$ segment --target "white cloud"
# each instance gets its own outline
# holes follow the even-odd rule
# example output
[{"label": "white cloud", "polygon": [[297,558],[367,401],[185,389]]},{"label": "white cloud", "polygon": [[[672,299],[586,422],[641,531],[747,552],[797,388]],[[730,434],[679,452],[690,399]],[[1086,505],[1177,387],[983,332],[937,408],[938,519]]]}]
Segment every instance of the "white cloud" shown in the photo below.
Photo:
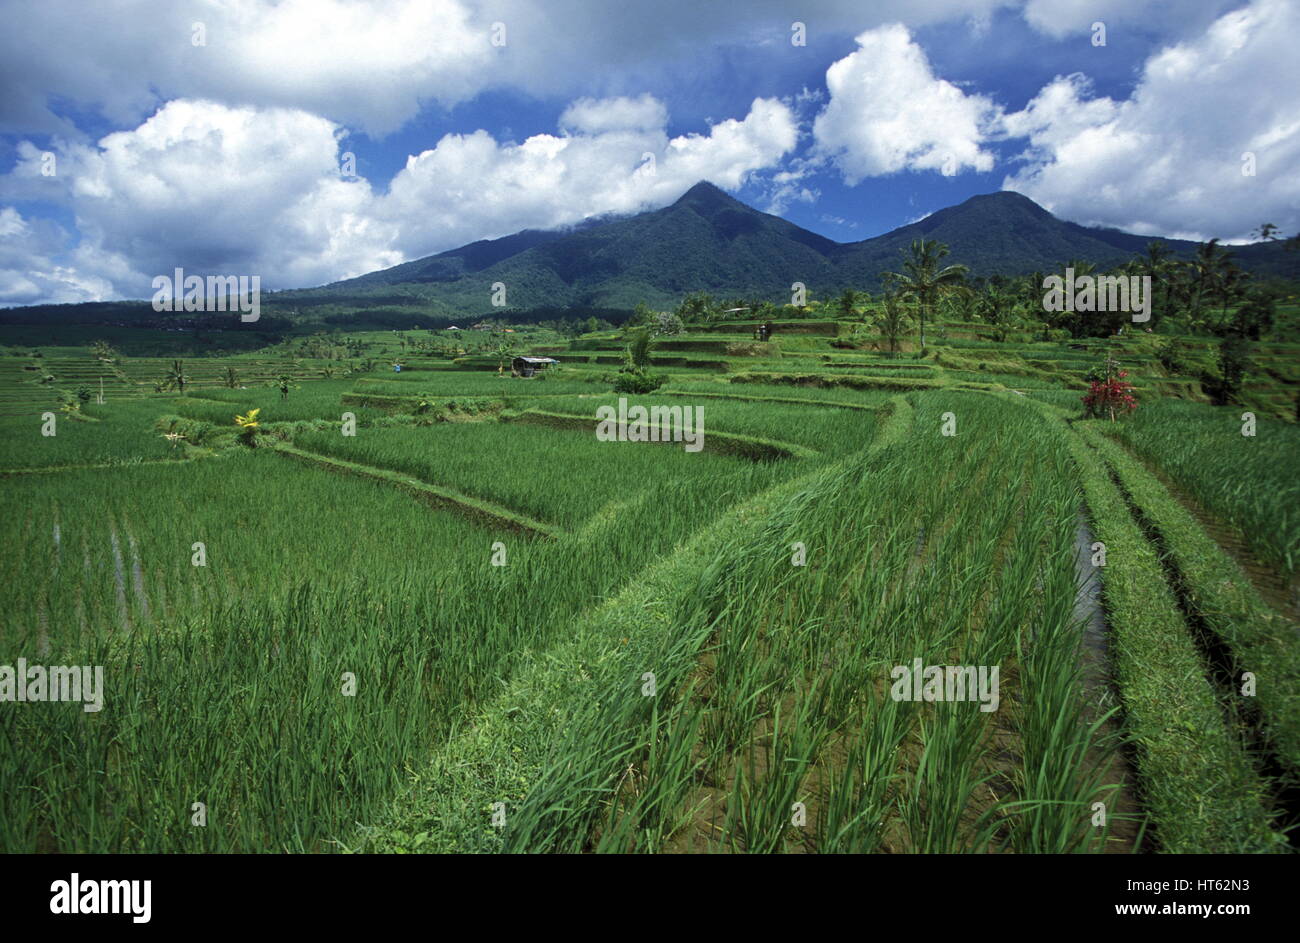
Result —
[{"label": "white cloud", "polygon": [[[29,142],[20,142],[18,166],[0,181],[0,192],[8,199],[40,199],[64,203],[75,214],[82,241],[75,251],[64,252],[65,275],[76,271],[97,297],[148,297],[151,278],[179,266],[197,274],[258,274],[266,289],[315,285],[364,273],[480,239],[532,228],[553,228],[601,214],[632,212],[669,203],[701,178],[735,190],[757,171],[773,167],[797,144],[797,124],[788,106],[770,99],[755,99],[747,116],[714,124],[708,133],[668,137],[664,105],[649,97],[639,99],[584,100],[566,112],[568,129],[557,135],[538,134],[520,143],[498,141],[485,131],[443,137],[435,147],[411,158],[382,193],[365,180],[340,177],[339,126],[300,110],[236,108],[205,101],[173,100],[134,130],[111,133],[94,145],[60,144],[57,177],[39,175],[41,152]],[[6,290],[12,304],[51,299],[40,284],[11,280]],[[50,271],[57,249],[49,239],[30,265]],[[5,227],[18,228],[22,218],[5,216]]]},{"label": "white cloud", "polygon": [[997,117],[997,109],[987,97],[966,94],[955,85],[934,75],[924,51],[913,41],[907,27],[897,24],[863,32],[857,36],[858,50],[832,64],[825,75],[831,99],[814,123],[815,154],[832,160],[851,186],[864,178],[906,170],[935,170],[950,176],[967,168],[985,172],[993,167],[993,155],[981,147],[988,125]]},{"label": "white cloud", "polygon": [[[1275,222],[1288,232],[1300,228],[1300,103],[1300,60],[1294,55],[1294,37],[1300,34],[1300,8],[1288,0],[1258,0],[1247,7],[1221,16],[1202,36],[1161,50],[1145,63],[1136,89],[1126,101],[1092,97],[1089,83],[1081,76],[1059,77],[1043,89],[1023,111],[1005,116],[1006,132],[1029,139],[1025,166],[1005,179],[1004,187],[1022,192],[1060,215],[1088,224],[1106,224],[1142,233],[1241,239],[1263,221]],[[1255,153],[1256,176],[1243,176],[1242,154]]]},{"label": "white cloud", "polygon": [[111,295],[112,285],[107,279],[80,271],[75,265],[62,264],[55,259],[65,248],[69,240],[68,234],[61,227],[49,220],[26,219],[12,206],[0,207],[0,305],[19,305],[39,302],[62,303],[101,300]]},{"label": "white cloud", "polygon": [[[520,143],[499,142],[485,131],[443,137],[435,147],[409,159],[375,209],[378,216],[400,229],[399,245],[407,255],[419,256],[477,239],[509,234],[523,228],[554,228],[602,214],[632,212],[667,204],[701,179],[736,190],[755,172],[776,165],[797,143],[797,124],[791,111],[779,101],[756,98],[746,118],[721,121],[706,133],[669,138],[665,130],[666,112],[656,100],[646,97],[633,103],[626,99],[580,102],[560,120],[570,128],[560,135],[538,134]],[[650,115],[659,122],[650,127]]]},{"label": "white cloud", "polygon": [[564,130],[595,134],[617,130],[643,131],[663,128],[667,123],[667,112],[664,105],[648,94],[644,94],[638,98],[619,97],[604,99],[583,98],[569,105],[559,119],[559,127]]},{"label": "white cloud", "polygon": [[1213,19],[1228,9],[1239,4],[1239,0],[1127,0],[1026,0],[1022,16],[1035,30],[1056,39],[1091,32],[1093,23],[1103,22],[1108,34],[1113,28],[1128,27],[1159,34],[1188,30],[1200,32]]},{"label": "white cloud", "polygon": [[[784,0],[749,0],[740,14],[733,5],[685,0],[660,0],[652,4],[594,3],[590,0],[256,0],[136,0],[130,3],[87,3],[82,0],[8,0],[0,45],[5,94],[0,100],[0,128],[15,133],[54,133],[76,138],[76,128],[49,108],[58,99],[101,113],[118,127],[133,127],[169,99],[208,99],[230,105],[303,109],[376,136],[391,132],[417,114],[425,101],[451,106],[492,88],[515,88],[537,96],[618,93],[650,75],[671,79],[714,62],[719,46],[763,47],[771,57],[807,55],[829,38],[901,18],[916,26],[986,14],[1014,0],[879,0],[866,10],[860,0],[825,0],[803,15]],[[789,26],[794,18],[808,21],[809,47],[791,47]],[[193,23],[205,25],[207,46],[193,46]],[[505,46],[492,46],[492,27],[505,24]]]},{"label": "white cloud", "polygon": [[[118,125],[133,125],[168,98],[203,98],[234,105],[279,106],[309,110],[375,133],[391,132],[417,112],[422,99],[458,102],[483,87],[496,59],[486,24],[473,21],[471,9],[456,0],[278,0],[201,0],[195,3],[146,2],[129,4],[85,3],[74,0],[40,0],[13,4],[6,8],[6,29],[0,36],[0,60],[5,61],[6,94],[0,106],[0,126],[17,131],[68,131],[67,123],[47,110],[50,98],[60,97],[98,109]],[[194,45],[194,23],[203,23],[205,45]]]},{"label": "white cloud", "polygon": [[264,288],[315,283],[345,274],[357,274],[401,260],[390,247],[395,232],[368,216],[373,197],[366,181],[347,182],[339,176],[338,128],[327,120],[297,110],[234,108],[203,101],[173,101],[134,130],[108,134],[96,146],[64,145],[59,154],[57,177],[39,177],[39,151],[25,141],[19,148],[19,164],[3,181],[6,196],[59,200],[73,210],[82,239],[79,262],[108,277],[118,294],[147,297],[150,278],[180,265],[195,271],[262,275]]}]

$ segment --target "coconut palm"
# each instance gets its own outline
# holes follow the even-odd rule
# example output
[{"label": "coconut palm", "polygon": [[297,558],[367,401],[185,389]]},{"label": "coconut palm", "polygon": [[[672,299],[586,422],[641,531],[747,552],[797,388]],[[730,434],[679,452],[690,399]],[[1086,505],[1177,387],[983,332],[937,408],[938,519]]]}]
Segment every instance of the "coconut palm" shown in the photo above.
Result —
[{"label": "coconut palm", "polygon": [[896,294],[887,292],[882,298],[882,305],[873,320],[874,326],[879,330],[882,337],[888,344],[891,357],[896,357],[899,349],[899,339],[906,333],[911,316]]},{"label": "coconut palm", "polygon": [[973,307],[975,315],[991,326],[995,341],[1005,342],[1012,328],[1022,321],[1021,313],[1016,295],[1000,285],[991,283],[975,296]]},{"label": "coconut palm", "polygon": [[513,345],[508,342],[498,342],[493,350],[493,354],[498,358],[498,374],[502,376],[505,366],[514,359],[515,354]]},{"label": "coconut palm", "polygon": [[925,319],[941,296],[961,285],[968,271],[965,265],[940,265],[949,252],[949,247],[935,240],[916,239],[912,242],[909,250],[904,255],[903,272],[884,272],[884,277],[892,282],[900,297],[913,300],[916,305],[920,323],[920,347],[925,350]]},{"label": "coconut palm", "polygon": [[1173,252],[1160,240],[1156,239],[1147,244],[1145,256],[1140,259],[1142,274],[1151,278],[1151,284],[1162,286],[1160,313],[1167,313],[1172,287],[1171,283],[1176,264],[1171,258]]},{"label": "coconut palm", "polygon": [[174,360],[172,366],[165,375],[163,382],[163,386],[168,389],[174,388],[183,394],[189,378],[184,372],[182,360]]},{"label": "coconut palm", "polygon": [[1192,323],[1198,325],[1204,297],[1214,292],[1230,254],[1218,245],[1218,239],[1214,238],[1198,247],[1196,254],[1190,264],[1189,272],[1191,285],[1190,295]]}]

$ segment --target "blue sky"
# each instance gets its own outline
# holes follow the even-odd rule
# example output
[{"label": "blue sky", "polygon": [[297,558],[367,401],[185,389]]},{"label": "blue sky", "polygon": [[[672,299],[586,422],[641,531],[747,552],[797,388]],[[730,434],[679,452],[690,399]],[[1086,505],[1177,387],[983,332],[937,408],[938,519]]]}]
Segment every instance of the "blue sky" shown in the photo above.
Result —
[{"label": "blue sky", "polygon": [[[1155,235],[1243,240],[1263,221],[1300,229],[1300,70],[1292,48],[1300,27],[1297,5],[1287,0],[897,0],[706,4],[677,0],[626,8],[590,0],[278,0],[82,3],[66,0],[16,0],[6,11],[13,27],[0,39],[6,94],[0,102],[0,305],[148,297],[151,278],[179,266],[192,272],[260,275],[271,289],[319,284],[522,229],[571,225],[587,217],[663,207],[699,179],[709,179],[740,199],[841,242],[868,238],[980,193],[1016,188],[1064,218]],[[805,44],[792,44],[794,23],[804,24]],[[342,172],[347,154],[355,155],[355,177]]]}]

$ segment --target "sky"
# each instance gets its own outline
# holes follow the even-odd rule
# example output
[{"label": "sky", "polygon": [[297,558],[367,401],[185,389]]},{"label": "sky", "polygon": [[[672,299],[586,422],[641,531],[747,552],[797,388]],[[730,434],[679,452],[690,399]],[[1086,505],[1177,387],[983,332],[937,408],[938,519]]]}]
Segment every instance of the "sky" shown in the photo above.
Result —
[{"label": "sky", "polygon": [[1242,242],[1265,221],[1289,235],[1300,229],[1300,8],[1298,0],[669,0],[638,4],[574,0],[6,0],[0,37],[0,306],[151,297],[153,277],[183,268],[187,274],[259,275],[264,290],[319,285],[527,228],[547,229],[665,206],[705,179],[745,202],[840,242],[867,239],[984,192],[1018,190],[1062,218],[1149,235]]}]

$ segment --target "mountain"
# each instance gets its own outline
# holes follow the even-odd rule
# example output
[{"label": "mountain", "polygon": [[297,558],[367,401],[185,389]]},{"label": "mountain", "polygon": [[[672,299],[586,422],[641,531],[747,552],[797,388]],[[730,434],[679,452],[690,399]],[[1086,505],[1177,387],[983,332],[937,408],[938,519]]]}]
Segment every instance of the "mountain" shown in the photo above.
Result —
[{"label": "mountain", "polygon": [[[1074,259],[1088,260],[1104,270],[1143,252],[1151,238],[1111,229],[1091,228],[1061,220],[1022,194],[1006,191],[977,196],[882,235],[854,243],[838,243],[746,205],[708,182],[698,183],[668,207],[623,218],[599,221],[569,231],[529,231],[478,243],[315,289],[277,293],[277,302],[421,303],[451,312],[490,313],[493,284],[505,284],[507,306],[515,309],[581,307],[630,309],[641,301],[656,307],[671,307],[689,292],[703,290],[722,296],[785,298],[794,282],[803,282],[815,297],[829,297],[848,287],[878,290],[881,272],[899,268],[902,253],[915,238],[937,239],[951,247],[949,262],[967,264],[976,276],[1051,271]],[[1287,263],[1279,244],[1232,247],[1239,264],[1262,274],[1283,275]],[[1192,241],[1164,239],[1176,257],[1191,258],[1198,245]]]},{"label": "mountain", "polygon": [[833,257],[842,246],[782,219],[754,210],[709,183],[698,183],[670,207],[561,232],[529,232],[483,242],[305,292],[278,293],[279,300],[409,294],[456,309],[489,310],[493,283],[505,283],[509,307],[580,306],[630,309],[641,301],[667,307],[687,293],[702,289],[725,294],[787,295],[792,281],[827,285],[840,278]]},{"label": "mountain", "polygon": [[[804,282],[813,298],[830,298],[848,287],[879,291],[881,272],[899,269],[903,253],[915,238],[936,239],[950,246],[948,262],[968,265],[975,276],[1055,271],[1071,260],[1087,260],[1103,271],[1143,252],[1151,238],[1111,229],[1091,228],[1061,220],[1022,194],[1006,191],[977,196],[879,236],[853,243],[838,243],[748,206],[709,183],[701,181],[668,207],[619,218],[600,218],[558,231],[527,230],[498,239],[486,240],[322,287],[263,294],[263,320],[240,328],[270,332],[300,319],[343,326],[363,323],[400,327],[427,318],[464,319],[503,313],[491,304],[494,284],[505,284],[507,308],[555,318],[574,308],[602,315],[630,310],[642,301],[661,310],[673,307],[689,292],[705,290],[717,297],[789,300],[792,283]],[[168,326],[176,321],[139,302],[13,308],[0,313],[0,322],[15,324],[74,323]],[[1230,247],[1238,264],[1259,276],[1296,276],[1300,260],[1276,243]],[[1176,258],[1192,258],[1197,242],[1163,239]]]}]

